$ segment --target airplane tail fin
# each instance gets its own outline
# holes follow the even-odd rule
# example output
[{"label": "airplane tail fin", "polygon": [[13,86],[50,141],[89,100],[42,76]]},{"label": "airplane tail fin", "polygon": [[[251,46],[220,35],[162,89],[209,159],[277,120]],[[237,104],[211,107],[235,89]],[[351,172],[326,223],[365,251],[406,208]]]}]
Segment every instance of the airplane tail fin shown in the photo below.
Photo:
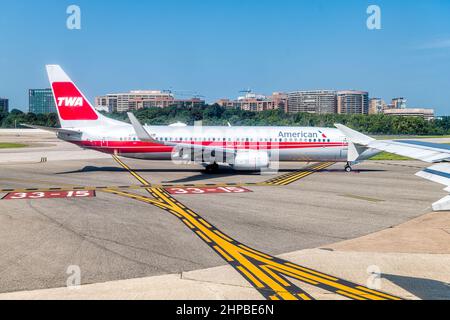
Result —
[{"label": "airplane tail fin", "polygon": [[47,65],[46,67],[49,80],[52,90],[60,122],[62,128],[72,128],[96,126],[101,124],[104,117],[96,111],[83,94],[76,86],[59,65]]}]

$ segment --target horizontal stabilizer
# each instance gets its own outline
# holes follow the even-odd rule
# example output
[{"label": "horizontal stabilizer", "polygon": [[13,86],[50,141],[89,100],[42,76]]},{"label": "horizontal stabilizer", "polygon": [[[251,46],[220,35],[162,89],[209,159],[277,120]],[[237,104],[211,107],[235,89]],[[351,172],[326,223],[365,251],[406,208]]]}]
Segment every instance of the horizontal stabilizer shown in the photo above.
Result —
[{"label": "horizontal stabilizer", "polygon": [[19,124],[22,126],[30,128],[43,130],[51,132],[61,133],[70,134],[81,134],[81,132],[79,131],[61,128],[48,127],[35,125],[25,124]]}]

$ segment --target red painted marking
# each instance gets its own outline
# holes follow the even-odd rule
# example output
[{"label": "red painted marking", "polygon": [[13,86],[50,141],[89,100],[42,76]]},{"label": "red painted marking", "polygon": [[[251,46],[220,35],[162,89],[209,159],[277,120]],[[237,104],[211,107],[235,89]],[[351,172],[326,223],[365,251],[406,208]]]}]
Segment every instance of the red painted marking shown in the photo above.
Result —
[{"label": "red painted marking", "polygon": [[58,109],[60,115],[63,120],[96,120],[99,118],[87,100],[83,97],[81,93],[72,82],[54,82],[52,86],[55,98],[55,102]]},{"label": "red painted marking", "polygon": [[15,192],[9,193],[3,197],[3,200],[26,200],[24,199],[31,200],[41,199],[60,198],[82,198],[95,197],[96,195],[94,190],[81,190],[77,191],[64,191],[58,192],[54,191],[48,192]]},{"label": "red painted marking", "polygon": [[[71,142],[85,148],[92,148],[107,153],[113,153],[116,151],[121,154],[130,153],[171,153],[175,147],[148,142],[136,141],[69,141]],[[246,150],[250,149],[255,150],[288,149],[320,148],[341,147],[346,146],[346,144],[335,142],[267,142],[250,142],[243,143],[237,142],[228,142],[224,143],[220,142],[194,142],[181,142],[184,144],[190,144],[213,147],[213,146],[239,150]]]},{"label": "red painted marking", "polygon": [[193,194],[198,194],[219,193],[241,193],[252,192],[252,191],[246,188],[240,187],[183,187],[181,188],[165,188],[165,189],[168,193],[176,195]]}]

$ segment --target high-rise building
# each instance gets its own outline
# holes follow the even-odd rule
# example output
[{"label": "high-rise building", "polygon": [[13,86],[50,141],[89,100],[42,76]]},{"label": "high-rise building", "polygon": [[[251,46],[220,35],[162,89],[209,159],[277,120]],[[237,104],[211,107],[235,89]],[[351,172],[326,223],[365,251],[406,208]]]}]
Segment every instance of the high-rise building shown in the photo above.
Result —
[{"label": "high-rise building", "polygon": [[9,112],[9,100],[5,98],[0,98],[0,113],[5,113]]},{"label": "high-rise building", "polygon": [[29,89],[29,112],[32,113],[39,114],[54,113],[56,112],[56,108],[52,91],[51,89]]},{"label": "high-rise building", "polygon": [[288,104],[287,111],[290,113],[306,112],[311,113],[336,113],[337,107],[337,100],[336,91],[330,90],[314,90],[310,91],[300,91],[292,92],[288,93]]},{"label": "high-rise building", "polygon": [[270,98],[273,102],[273,109],[281,109],[285,112],[287,113],[288,111],[288,96],[286,93],[280,92],[274,92]]},{"label": "high-rise building", "polygon": [[369,103],[368,92],[362,91],[346,90],[348,91],[337,91],[337,112],[340,114],[368,114],[369,110]]},{"label": "high-rise building", "polygon": [[406,109],[407,107],[407,100],[405,98],[401,97],[397,98],[393,98],[391,104],[390,108],[397,109]]},{"label": "high-rise building", "polygon": [[369,100],[369,114],[379,114],[383,113],[384,110],[387,109],[387,105],[386,105],[385,101],[379,98],[373,98]]},{"label": "high-rise building", "polygon": [[205,101],[197,98],[187,99],[176,99],[172,93],[168,92],[152,90],[146,91],[131,91],[127,93],[109,94],[95,98],[95,106],[97,110],[112,112],[123,112],[137,110],[144,108],[154,107],[163,108],[171,106],[184,106],[188,107],[205,105]]}]

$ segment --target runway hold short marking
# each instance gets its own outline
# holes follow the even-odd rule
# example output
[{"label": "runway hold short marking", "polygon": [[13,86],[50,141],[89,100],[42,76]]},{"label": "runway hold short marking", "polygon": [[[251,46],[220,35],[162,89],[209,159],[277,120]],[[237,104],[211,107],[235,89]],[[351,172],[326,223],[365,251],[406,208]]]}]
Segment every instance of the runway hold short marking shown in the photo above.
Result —
[{"label": "runway hold short marking", "polygon": [[170,194],[176,195],[199,194],[222,193],[241,193],[254,192],[246,188],[240,187],[179,187],[177,188],[165,188],[166,191]]},{"label": "runway hold short marking", "polygon": [[64,198],[72,198],[76,199],[93,197],[97,196],[94,190],[83,190],[81,191],[58,191],[36,192],[15,192],[9,193],[3,197],[3,200],[31,200],[41,199]]}]

